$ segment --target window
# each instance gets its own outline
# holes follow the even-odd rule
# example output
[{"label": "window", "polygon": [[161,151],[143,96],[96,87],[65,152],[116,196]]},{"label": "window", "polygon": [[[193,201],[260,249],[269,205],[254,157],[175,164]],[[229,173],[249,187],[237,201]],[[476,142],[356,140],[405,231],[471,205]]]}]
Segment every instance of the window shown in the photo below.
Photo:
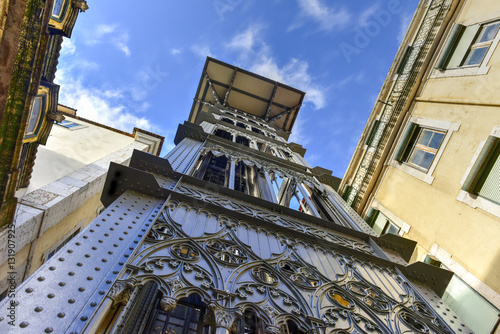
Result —
[{"label": "window", "polygon": [[372,229],[379,235],[388,234],[386,233],[394,234],[398,235],[401,229],[382,213],[378,210],[371,208],[365,220]]},{"label": "window", "polygon": [[199,334],[208,332],[204,330],[203,321],[203,317],[206,311],[206,304],[202,302],[201,297],[196,294],[191,294],[189,297],[180,299],[174,309],[166,313],[160,306],[160,298],[158,298],[156,307],[152,312],[152,316],[149,321],[149,327],[143,332],[148,334],[161,333],[176,333]]},{"label": "window", "polygon": [[48,252],[45,259],[44,258],[44,262],[51,258],[52,257],[65,245],[73,238],[79,233],[80,229],[79,227],[78,229],[65,238],[64,241],[63,241],[55,247],[52,247]]},{"label": "window", "polygon": [[234,125],[234,122],[231,120],[227,118],[222,118],[221,121]]},{"label": "window", "polygon": [[36,96],[33,101],[30,109],[29,120],[28,125],[26,131],[26,136],[31,137],[35,136],[40,124],[41,124],[40,120],[41,120],[42,111],[45,107],[45,96]]},{"label": "window", "polygon": [[443,53],[436,67],[442,70],[461,67],[480,66],[487,57],[488,52],[494,43],[500,27],[500,21],[478,24],[467,26],[457,24],[452,31],[448,42],[444,49]]},{"label": "window", "polygon": [[64,120],[59,123],[54,123],[60,126],[64,127],[70,130],[74,130],[82,128],[86,127],[85,126],[81,124],[73,122],[73,121]]},{"label": "window", "polygon": [[490,136],[482,149],[478,160],[476,161],[462,187],[462,190],[474,195],[479,196],[497,204],[500,204],[500,138],[492,136]]},{"label": "window", "polygon": [[422,171],[427,172],[429,169],[446,134],[446,132],[422,127],[412,122],[404,135],[398,151],[394,159],[400,162],[404,162]]},{"label": "window", "polygon": [[237,136],[236,139],[236,143],[241,144],[245,146],[249,147],[249,142],[248,138],[241,136]]},{"label": "window", "polygon": [[495,23],[487,24],[481,26],[479,33],[468,51],[462,66],[471,66],[480,65],[498,32],[500,25],[500,21]]},{"label": "window", "polygon": [[219,129],[215,131],[214,135],[231,141],[233,140],[233,136],[228,132],[224,130]]}]

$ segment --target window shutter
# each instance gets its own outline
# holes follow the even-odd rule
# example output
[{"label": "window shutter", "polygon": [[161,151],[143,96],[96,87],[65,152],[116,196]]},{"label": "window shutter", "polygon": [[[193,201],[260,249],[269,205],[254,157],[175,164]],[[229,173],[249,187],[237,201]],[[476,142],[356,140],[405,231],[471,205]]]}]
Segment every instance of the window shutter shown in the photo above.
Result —
[{"label": "window shutter", "polygon": [[456,48],[461,39],[461,37],[466,28],[466,27],[460,24],[456,24],[453,28],[448,42],[445,47],[442,55],[436,67],[438,69],[444,70],[444,69],[448,68],[448,64],[453,55]]},{"label": "window shutter", "polygon": [[462,62],[474,39],[480,27],[479,23],[475,25],[466,27],[466,28],[460,38],[460,40],[455,49],[446,67],[447,68],[452,68],[459,67],[462,63]]},{"label": "window shutter", "polygon": [[489,160],[485,169],[483,173],[484,176],[478,190],[479,195],[499,204],[500,202],[500,145],[496,145],[496,148]]},{"label": "window shutter", "polygon": [[406,151],[408,147],[410,141],[415,131],[418,127],[418,125],[414,123],[410,123],[407,128],[400,142],[400,143],[399,147],[394,156],[394,160],[399,161],[401,162]]},{"label": "window shutter", "polygon": [[411,55],[413,48],[412,46],[407,46],[403,57],[399,65],[396,73],[398,74],[402,74],[403,72],[410,55]]},{"label": "window shutter", "polygon": [[371,146],[372,143],[378,130],[380,125],[380,121],[377,120],[375,121],[369,136],[368,137],[366,141],[366,145]]},{"label": "window shutter", "polygon": [[495,137],[490,136],[487,140],[485,144],[471,170],[461,189],[470,193],[477,194],[481,183],[481,177],[487,169],[490,159],[494,153],[496,147],[500,145],[500,139]]},{"label": "window shutter", "polygon": [[378,216],[379,212],[380,211],[372,208],[370,208],[370,209],[367,216],[366,216],[365,220],[371,228],[372,226],[373,228],[374,223]]}]

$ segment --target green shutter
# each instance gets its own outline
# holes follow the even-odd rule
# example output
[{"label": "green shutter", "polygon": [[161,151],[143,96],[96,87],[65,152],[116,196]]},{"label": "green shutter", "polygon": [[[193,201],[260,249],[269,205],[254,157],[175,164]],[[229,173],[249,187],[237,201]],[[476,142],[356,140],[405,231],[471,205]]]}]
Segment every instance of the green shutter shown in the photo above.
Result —
[{"label": "green shutter", "polygon": [[411,46],[407,46],[403,57],[399,65],[396,73],[398,74],[402,74],[405,66],[413,49],[413,47]]},{"label": "green shutter", "polygon": [[442,55],[436,67],[438,69],[444,70],[444,69],[448,68],[448,64],[459,42],[462,35],[466,28],[466,27],[460,24],[456,24],[453,28],[449,39],[445,47]]},{"label": "green shutter", "polygon": [[495,137],[490,136],[487,140],[485,144],[471,170],[461,189],[470,193],[477,194],[481,186],[484,177],[482,177],[488,169],[488,165],[492,165],[489,162],[494,155],[496,147],[500,146],[500,139]]},{"label": "green shutter", "polygon": [[348,198],[353,189],[354,188],[350,185],[348,186],[347,186],[342,197],[346,202]]},{"label": "green shutter", "polygon": [[379,210],[378,210],[371,208],[370,209],[367,216],[366,216],[365,220],[370,227],[373,227],[375,220],[376,220],[379,213]]},{"label": "green shutter", "polygon": [[500,311],[472,288],[455,275],[454,275],[450,281],[445,292],[443,293],[442,301],[447,304],[474,333],[481,334],[487,334],[491,333],[498,319],[498,315]]},{"label": "green shutter", "polygon": [[394,160],[399,161],[401,162],[410,142],[411,139],[413,135],[418,127],[418,125],[414,123],[410,123],[407,128],[400,142],[400,143],[399,147],[394,156]]},{"label": "green shutter", "polygon": [[376,120],[373,126],[369,136],[366,141],[365,143],[366,145],[371,146],[372,143],[375,137],[380,125],[380,121]]},{"label": "green shutter", "polygon": [[460,66],[475,37],[480,27],[479,23],[475,25],[466,27],[461,36],[460,40],[453,53],[446,67],[447,68],[455,68]]},{"label": "green shutter", "polygon": [[491,156],[483,173],[482,181],[478,190],[478,195],[479,195],[499,204],[500,202],[500,145],[496,145],[496,148]]}]

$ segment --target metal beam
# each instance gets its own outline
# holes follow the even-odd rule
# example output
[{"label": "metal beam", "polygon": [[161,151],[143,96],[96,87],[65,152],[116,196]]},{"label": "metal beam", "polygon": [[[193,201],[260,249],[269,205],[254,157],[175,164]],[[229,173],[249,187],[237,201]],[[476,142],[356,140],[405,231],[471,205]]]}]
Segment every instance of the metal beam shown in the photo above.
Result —
[{"label": "metal beam", "polygon": [[291,108],[289,108],[282,112],[276,115],[269,119],[269,122],[275,121],[281,118],[285,115],[290,113],[292,111],[296,109],[302,105],[300,104],[297,105]]},{"label": "metal beam", "polygon": [[267,121],[269,117],[270,110],[273,103],[273,100],[275,96],[276,90],[277,92],[278,82],[276,82],[274,86],[272,94],[270,99],[268,105],[265,115],[264,114],[264,119]]},{"label": "metal beam", "polygon": [[225,95],[223,106],[227,106],[228,98],[233,86],[234,81],[238,70],[238,68],[235,68],[233,72],[233,74],[227,91]]},{"label": "metal beam", "polygon": [[211,89],[214,97],[216,101],[216,103],[220,104],[220,100],[216,91],[214,87],[213,86],[212,82],[206,71],[204,72],[205,78]]}]

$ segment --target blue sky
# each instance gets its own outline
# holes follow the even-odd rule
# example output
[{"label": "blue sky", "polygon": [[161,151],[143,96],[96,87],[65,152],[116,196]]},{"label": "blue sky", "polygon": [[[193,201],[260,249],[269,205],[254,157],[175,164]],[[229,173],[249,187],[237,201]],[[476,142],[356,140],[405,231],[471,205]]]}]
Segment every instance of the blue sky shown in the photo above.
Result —
[{"label": "blue sky", "polygon": [[307,150],[306,159],[312,166],[319,166],[333,170],[335,176],[342,177],[417,4],[418,0],[352,1],[302,0],[216,0],[212,1],[192,0],[184,1],[150,0],[140,7],[140,2],[108,0],[88,1],[89,10],[79,16],[71,38],[64,41],[55,82],[61,85],[59,102],[78,109],[78,115],[130,132],[135,126],[166,136],[162,157],[173,147],[173,140],[178,125],[187,119],[206,57],[210,56],[292,86],[306,92],[305,102],[302,106],[290,140],[302,144]]}]

